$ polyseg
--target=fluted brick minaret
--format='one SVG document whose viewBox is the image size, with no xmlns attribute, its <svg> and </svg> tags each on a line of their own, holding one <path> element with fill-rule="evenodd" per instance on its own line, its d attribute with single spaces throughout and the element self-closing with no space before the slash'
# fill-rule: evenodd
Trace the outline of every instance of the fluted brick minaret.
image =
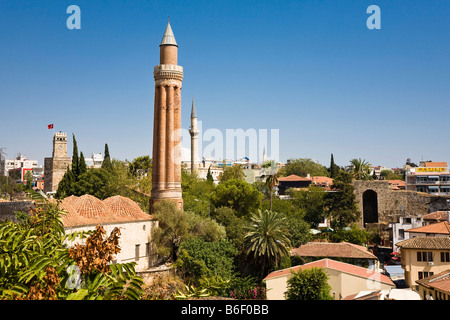
<svg viewBox="0 0 450 320">
<path fill-rule="evenodd" d="M 160 64 L 154 67 L 155 90 L 154 113 L 153 152 L 152 189 L 150 207 L 150 212 L 153 212 L 153 205 L 156 201 L 163 200 L 170 200 L 176 203 L 178 208 L 182 209 L 183 205 L 181 183 L 181 91 L 183 76 L 183 68 L 177 65 L 177 61 L 178 47 L 169 22 L 168 23 L 163 38 L 160 45 Z"/>
</svg>

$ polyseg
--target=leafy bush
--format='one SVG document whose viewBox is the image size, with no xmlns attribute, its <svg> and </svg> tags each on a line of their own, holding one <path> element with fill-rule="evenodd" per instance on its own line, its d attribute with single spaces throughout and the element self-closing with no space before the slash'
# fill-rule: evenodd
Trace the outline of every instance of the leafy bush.
<svg viewBox="0 0 450 320">
<path fill-rule="evenodd" d="M 36 208 L 27 219 L 23 214 L 19 223 L 14 223 L 10 221 L 0 222 L 0 300 L 45 300 L 100 299 L 139 299 L 142 293 L 143 280 L 135 274 L 134 263 L 110 265 L 110 263 L 119 250 L 118 245 L 119 231 L 115 230 L 108 239 L 104 239 L 105 232 L 103 228 L 98 226 L 94 232 L 80 232 L 66 235 L 61 218 L 62 213 L 59 209 L 57 204 L 51 203 L 37 193 L 33 193 L 36 203 Z M 69 248 L 65 243 L 75 239 L 86 237 L 86 245 L 79 245 Z"/>
<path fill-rule="evenodd" d="M 331 288 L 328 282 L 328 276 L 322 268 L 312 268 L 304 270 L 300 269 L 296 272 L 292 272 L 292 277 L 287 280 L 287 289 L 285 296 L 287 300 L 332 300 L 330 293 Z"/>
<path fill-rule="evenodd" d="M 180 243 L 179 254 L 175 266 L 184 273 L 186 277 L 192 279 L 194 283 L 198 283 L 199 279 L 206 277 L 220 276 L 225 279 L 231 278 L 234 267 L 234 257 L 237 253 L 235 246 L 227 240 L 221 240 L 214 242 L 209 242 L 199 237 L 192 237 Z"/>
</svg>

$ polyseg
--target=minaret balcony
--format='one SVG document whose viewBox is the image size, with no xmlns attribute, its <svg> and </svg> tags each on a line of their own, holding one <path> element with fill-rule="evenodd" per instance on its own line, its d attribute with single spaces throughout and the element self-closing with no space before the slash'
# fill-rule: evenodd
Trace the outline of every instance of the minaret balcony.
<svg viewBox="0 0 450 320">
<path fill-rule="evenodd" d="M 183 78 L 183 66 L 165 64 L 161 64 L 154 67 L 154 77 L 156 80 L 161 79 L 176 79 L 181 81 Z"/>
</svg>

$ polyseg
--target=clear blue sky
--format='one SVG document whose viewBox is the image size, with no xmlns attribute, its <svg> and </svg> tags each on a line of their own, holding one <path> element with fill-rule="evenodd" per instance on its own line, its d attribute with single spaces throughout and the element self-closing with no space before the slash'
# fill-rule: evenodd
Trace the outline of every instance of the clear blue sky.
<svg viewBox="0 0 450 320">
<path fill-rule="evenodd" d="M 408 157 L 415 162 L 422 160 L 450 161 L 450 131 L 447 124 L 450 113 L 450 0 L 415 1 L 385 0 L 357 1 L 213 1 L 154 1 L 38 0 L 29 1 L 1 0 L 0 6 L 0 143 L 10 159 L 20 152 L 43 165 L 43 158 L 51 155 L 51 132 L 46 125 L 54 122 L 55 130 L 75 134 L 79 148 L 86 156 L 93 152 L 103 152 L 104 144 L 108 143 L 112 157 L 124 160 L 151 153 L 152 143 L 154 90 L 153 67 L 159 63 L 159 45 L 169 16 L 179 48 L 179 64 L 184 67 L 182 98 L 182 126 L 188 129 L 191 99 L 194 95 L 199 120 L 203 121 L 203 128 L 280 129 L 280 161 L 292 158 L 312 158 L 328 166 L 332 152 L 338 165 L 347 165 L 351 158 L 363 158 L 375 165 L 402 166 Z M 66 8 L 73 3 L 81 8 L 81 30 L 68 30 Z M 368 30 L 366 8 L 373 3 L 381 8 L 381 30 Z"/>
</svg>

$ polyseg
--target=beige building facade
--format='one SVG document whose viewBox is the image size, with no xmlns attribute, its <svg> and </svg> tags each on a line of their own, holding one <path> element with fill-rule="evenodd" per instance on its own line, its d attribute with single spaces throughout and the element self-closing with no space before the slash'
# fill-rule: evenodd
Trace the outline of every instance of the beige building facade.
<svg viewBox="0 0 450 320">
<path fill-rule="evenodd" d="M 396 244 L 400 247 L 401 259 L 401 263 L 402 267 L 405 271 L 405 282 L 407 286 L 417 290 L 418 288 L 416 281 L 429 277 L 446 270 L 450 268 L 450 237 L 427 237 L 421 236 L 405 240 Z"/>
<path fill-rule="evenodd" d="M 284 295 L 288 288 L 287 283 L 288 279 L 292 276 L 292 272 L 300 269 L 317 268 L 323 268 L 328 277 L 328 282 L 331 287 L 330 293 L 334 300 L 341 300 L 348 296 L 362 291 L 377 290 L 386 290 L 395 288 L 395 284 L 386 276 L 378 272 L 350 264 L 329 259 L 322 259 L 310 263 L 272 272 L 265 279 L 267 291 L 267 300 L 285 300 Z"/>
</svg>

